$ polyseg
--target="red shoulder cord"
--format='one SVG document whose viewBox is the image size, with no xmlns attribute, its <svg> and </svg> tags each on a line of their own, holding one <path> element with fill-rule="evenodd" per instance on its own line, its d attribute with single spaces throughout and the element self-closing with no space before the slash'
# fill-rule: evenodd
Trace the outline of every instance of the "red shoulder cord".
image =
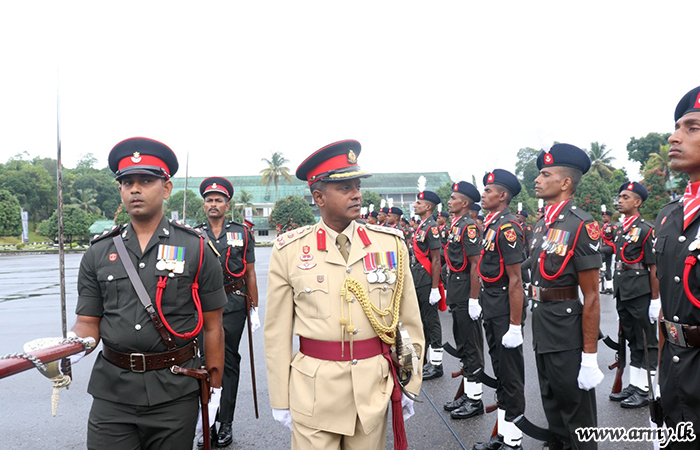
<svg viewBox="0 0 700 450">
<path fill-rule="evenodd" d="M 685 293 L 688 298 L 695 307 L 700 308 L 700 301 L 692 293 L 689 286 L 688 281 L 688 277 L 691 269 L 697 262 L 697 258 L 692 255 L 687 255 L 685 262 L 685 267 L 683 275 L 683 284 Z"/>
<path fill-rule="evenodd" d="M 482 249 L 480 255 L 479 261 L 477 266 L 477 270 L 480 277 L 485 281 L 489 283 L 493 283 L 499 280 L 503 276 L 504 272 L 504 267 L 503 260 L 498 241 L 498 234 L 500 230 L 500 226 L 496 231 L 496 233 L 494 237 L 495 245 L 498 251 L 499 257 L 499 275 L 494 278 L 490 278 L 483 275 L 480 270 L 480 266 L 485 253 L 486 249 Z"/>
<path fill-rule="evenodd" d="M 651 227 L 648 233 L 644 239 L 642 243 L 642 248 L 640 254 L 640 256 L 636 259 L 632 261 L 627 260 L 624 255 L 624 252 L 626 247 L 629 243 L 630 242 L 625 242 L 625 243 L 622 247 L 620 256 L 622 261 L 623 262 L 627 264 L 633 264 L 639 262 L 643 258 L 644 254 L 644 246 L 648 238 L 651 235 L 652 229 Z"/>
<path fill-rule="evenodd" d="M 581 229 L 585 223 L 582 221 L 579 226 L 575 237 L 574 242 L 570 250 L 568 251 L 566 256 L 562 265 L 557 273 L 551 276 L 546 274 L 544 264 L 546 252 L 543 250 L 540 256 L 540 262 L 539 267 L 540 273 L 545 280 L 551 281 L 557 279 L 563 272 L 569 261 L 574 253 Z"/>
<path fill-rule="evenodd" d="M 460 272 L 465 270 L 469 262 L 464 247 L 463 242 L 464 242 L 463 238 L 464 232 L 467 227 L 463 227 L 460 237 L 462 243 L 463 265 L 457 270 L 453 265 L 450 260 L 449 255 L 447 250 L 449 246 L 449 242 L 445 247 L 445 252 L 444 254 L 446 262 L 448 266 L 452 272 Z"/>
<path fill-rule="evenodd" d="M 163 290 L 165 289 L 168 277 L 160 276 L 157 284 L 156 301 L 158 313 L 164 325 L 168 331 L 179 338 L 188 339 L 192 339 L 196 337 L 202 329 L 203 323 L 203 316 L 200 298 L 198 292 L 198 279 L 201 269 L 203 258 L 203 252 L 204 248 L 203 239 L 200 235 L 200 251 L 199 264 L 195 278 L 191 288 L 192 295 L 198 315 L 198 323 L 193 331 L 181 334 L 174 331 L 165 318 L 161 307 Z"/>
<path fill-rule="evenodd" d="M 226 258 L 226 271 L 232 276 L 236 278 L 243 276 L 245 274 L 247 265 L 246 258 L 247 248 L 249 240 L 248 235 L 248 230 L 246 229 L 244 234 L 245 236 L 245 242 L 242 260 L 243 264 L 243 268 L 240 272 L 235 274 L 230 271 L 228 266 L 230 256 L 231 246 L 228 247 Z"/>
</svg>

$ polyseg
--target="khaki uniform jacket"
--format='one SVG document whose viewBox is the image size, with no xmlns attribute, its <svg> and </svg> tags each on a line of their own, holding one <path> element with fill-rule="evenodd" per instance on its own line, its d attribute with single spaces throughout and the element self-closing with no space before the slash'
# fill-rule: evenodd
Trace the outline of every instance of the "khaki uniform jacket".
<svg viewBox="0 0 700 450">
<path fill-rule="evenodd" d="M 347 263 L 335 244 L 328 236 L 327 227 L 321 221 L 313 227 L 309 226 L 278 236 L 270 258 L 264 338 L 270 403 L 273 409 L 290 409 L 293 421 L 316 429 L 346 435 L 354 435 L 356 416 L 367 434 L 386 420 L 385 416 L 393 386 L 393 379 L 387 360 L 381 355 L 358 361 L 327 361 L 292 352 L 294 334 L 310 339 L 339 342 L 343 334 L 346 341 L 351 338 L 340 325 L 341 316 L 359 330 L 353 340 L 366 340 L 377 336 L 358 301 L 348 302 L 341 298 L 340 291 L 346 277 L 356 278 L 368 291 L 370 300 L 378 308 L 388 308 L 397 284 L 381 283 L 370 284 L 364 271 L 363 256 L 373 252 L 402 252 L 404 273 L 400 310 L 400 319 L 414 343 L 424 348 L 424 337 L 414 285 L 410 272 L 406 244 L 395 239 L 401 231 L 353 222 L 350 252 Z M 418 373 L 413 375 L 406 388 L 409 392 L 418 395 L 423 375 L 419 366 Z M 365 246 L 358 232 L 362 227 L 371 243 Z M 385 321 L 391 323 L 390 315 Z"/>
</svg>

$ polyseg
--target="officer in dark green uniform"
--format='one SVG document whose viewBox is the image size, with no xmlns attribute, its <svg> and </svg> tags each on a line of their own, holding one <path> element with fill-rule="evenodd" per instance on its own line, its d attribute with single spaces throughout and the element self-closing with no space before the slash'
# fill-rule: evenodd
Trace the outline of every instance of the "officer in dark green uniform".
<svg viewBox="0 0 700 450">
<path fill-rule="evenodd" d="M 520 209 L 515 214 L 515 216 L 522 229 L 524 238 L 525 246 L 524 244 L 525 250 L 526 258 L 530 258 L 530 247 L 533 237 L 533 228 L 527 221 L 528 215 L 527 211 Z M 529 270 L 530 265 L 524 262 L 521 266 L 522 272 L 521 272 L 523 283 L 523 287 L 531 281 Z"/>
<path fill-rule="evenodd" d="M 626 182 L 620 187 L 618 201 L 618 211 L 625 216 L 622 226 L 618 227 L 614 241 L 617 249 L 614 283 L 614 294 L 617 301 L 617 311 L 624 335 L 630 347 L 630 384 L 617 394 L 609 394 L 612 401 L 620 401 L 623 408 L 636 408 L 648 405 L 648 381 L 645 358 L 643 331 L 646 335 L 650 370 L 655 374 L 658 357 L 658 341 L 656 335 L 655 323 L 650 320 L 649 311 L 652 301 L 660 308 L 658 281 L 656 274 L 655 256 L 653 252 L 654 228 L 652 224 L 644 220 L 639 213 L 639 209 L 648 196 L 647 188 L 637 182 Z"/>
<path fill-rule="evenodd" d="M 239 345 L 250 307 L 251 323 L 260 322 L 257 315 L 258 293 L 255 266 L 255 242 L 250 230 L 242 224 L 226 219 L 231 206 L 230 201 L 234 192 L 232 184 L 223 177 L 209 177 L 200 184 L 200 193 L 205 201 L 203 207 L 207 215 L 208 222 L 196 227 L 207 235 L 211 243 L 218 252 L 224 278 L 224 287 L 228 300 L 223 312 L 223 324 L 225 335 L 225 365 L 222 385 L 223 389 L 218 416 L 218 420 L 221 424 L 216 442 L 217 447 L 225 447 L 232 442 L 232 425 L 239 383 L 241 355 L 239 351 Z"/>
<path fill-rule="evenodd" d="M 700 368 L 700 266 L 696 262 L 700 253 L 700 213 L 700 94 L 700 86 L 686 93 L 677 105 L 674 116 L 675 132 L 669 137 L 671 170 L 688 174 L 689 182 L 683 197 L 669 203 L 659 213 L 656 220 L 656 236 L 655 251 L 662 306 L 660 329 L 664 339 L 660 339 L 660 360 L 658 374 L 665 425 L 672 429 L 682 422 L 691 422 L 695 437 L 692 441 L 686 433 L 684 442 L 672 442 L 666 447 L 672 449 L 697 449 L 700 438 L 700 385 L 697 381 Z"/>
<path fill-rule="evenodd" d="M 474 445 L 474 450 L 513 449 L 522 450 L 522 432 L 514 423 L 515 419 L 524 413 L 525 404 L 524 393 L 524 368 L 522 324 L 524 320 L 524 308 L 521 272 L 521 265 L 525 258 L 524 239 L 523 232 L 516 217 L 508 210 L 509 201 L 521 191 L 521 186 L 514 174 L 502 169 L 496 169 L 484 176 L 484 191 L 482 195 L 482 206 L 491 212 L 485 219 L 483 249 L 478 265 L 478 271 L 482 281 L 480 303 L 483 310 L 483 323 L 494 373 L 498 381 L 496 392 L 498 401 L 498 434 L 486 443 Z M 478 311 L 470 311 L 473 317 Z"/>
<path fill-rule="evenodd" d="M 148 448 L 191 449 L 197 420 L 199 387 L 196 378 L 173 373 L 173 367 L 200 368 L 195 337 L 203 329 L 206 342 L 206 362 L 213 387 L 220 387 L 224 361 L 222 309 L 226 302 L 220 266 L 213 252 L 206 249 L 202 238 L 196 231 L 167 220 L 163 213 L 163 200 L 168 198 L 172 190 L 170 178 L 178 168 L 177 160 L 172 150 L 160 142 L 143 138 L 131 138 L 116 144 L 109 156 L 109 165 L 120 184 L 121 199 L 131 221 L 94 240 L 82 259 L 78 279 L 77 323 L 72 330 L 80 337 L 90 336 L 103 343 L 103 350 L 96 360 L 87 391 L 94 397 L 88 424 L 87 446 L 91 449 L 123 449 Z M 144 299 L 152 313 L 146 312 L 128 273 L 147 291 Z M 121 241 L 125 249 L 117 248 Z"/>
<path fill-rule="evenodd" d="M 414 208 L 415 214 L 421 218 L 421 222 L 415 231 L 412 243 L 413 253 L 411 268 L 422 319 L 428 355 L 423 368 L 423 381 L 443 376 L 442 358 L 443 354 L 442 341 L 442 333 L 437 304 L 441 297 L 440 289 L 442 285 L 441 281 L 440 252 L 441 244 L 439 230 L 436 222 L 432 216 L 436 206 L 440 202 L 440 198 L 436 193 L 429 191 L 424 191 L 419 194 Z"/>
<path fill-rule="evenodd" d="M 481 206 L 477 203 L 473 203 L 470 207 L 469 212 L 469 216 L 478 226 L 477 219 L 481 210 Z M 483 216 L 482 219 L 483 221 Z"/>
<path fill-rule="evenodd" d="M 477 269 L 478 259 L 481 249 L 481 233 L 469 214 L 470 207 L 481 199 L 480 193 L 471 183 L 462 181 L 453 184 L 448 207 L 454 218 L 449 225 L 447 245 L 445 251 L 446 263 L 449 269 L 447 292 L 447 301 L 453 320 L 453 333 L 457 354 L 459 355 L 462 368 L 464 394 L 455 400 L 444 404 L 444 409 L 451 412 L 451 418 L 462 419 L 483 414 L 482 387 L 475 374 L 484 367 L 483 343 L 483 332 L 480 318 L 472 319 L 469 314 L 470 301 L 478 306 L 478 295 L 480 287 Z"/>
<path fill-rule="evenodd" d="M 597 365 L 597 342 L 600 318 L 598 284 L 598 276 L 602 261 L 599 251 L 600 233 L 598 225 L 590 215 L 574 205 L 572 198 L 582 175 L 587 172 L 591 164 L 589 157 L 583 150 L 568 144 L 554 144 L 549 152 L 541 151 L 536 162 L 540 173 L 535 182 L 536 196 L 546 202 L 544 217 L 536 223 L 531 251 L 533 255 L 532 274 L 533 298 L 532 318 L 533 328 L 533 343 L 544 410 L 555 441 L 549 448 L 595 449 L 598 445 L 595 441 L 582 442 L 578 440 L 575 431 L 578 427 L 597 427 L 595 388 L 602 380 L 604 376 Z M 583 303 L 579 299 L 579 285 L 583 294 Z"/>
</svg>

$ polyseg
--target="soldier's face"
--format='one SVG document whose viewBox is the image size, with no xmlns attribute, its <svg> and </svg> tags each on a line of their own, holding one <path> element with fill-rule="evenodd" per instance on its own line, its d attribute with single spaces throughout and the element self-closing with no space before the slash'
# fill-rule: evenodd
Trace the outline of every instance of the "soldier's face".
<svg viewBox="0 0 700 450">
<path fill-rule="evenodd" d="M 611 220 L 610 216 L 607 215 L 607 214 L 602 216 L 602 222 L 605 223 L 609 223 Z"/>
<path fill-rule="evenodd" d="M 211 193 L 206 195 L 204 202 L 203 207 L 208 219 L 220 219 L 226 215 L 230 208 L 230 203 L 224 195 L 219 193 Z"/>
<path fill-rule="evenodd" d="M 414 209 L 415 214 L 421 216 L 427 212 L 429 208 L 430 203 L 425 200 L 418 199 L 415 204 Z"/>
<path fill-rule="evenodd" d="M 448 201 L 448 209 L 449 213 L 453 214 L 460 213 L 467 207 L 468 201 L 466 196 L 458 192 L 452 192 Z"/>
<path fill-rule="evenodd" d="M 371 216 L 369 218 L 368 216 L 367 223 L 370 224 L 377 224 L 377 219 L 375 217 Z"/>
<path fill-rule="evenodd" d="M 499 188 L 492 184 L 490 184 L 485 186 L 482 195 L 482 199 L 481 204 L 483 208 L 488 210 L 492 212 L 500 206 L 501 201 L 505 198 L 506 194 L 505 190 L 499 190 Z"/>
<path fill-rule="evenodd" d="M 669 157 L 672 170 L 688 173 L 690 177 L 690 182 L 700 181 L 700 112 L 690 112 L 681 117 L 675 124 L 675 132 L 670 136 L 668 140 L 670 144 L 669 153 Z"/>
<path fill-rule="evenodd" d="M 387 215 L 387 223 L 391 225 L 394 225 L 398 223 L 399 221 L 400 220 L 398 215 L 396 214 L 391 214 L 391 213 Z"/>
<path fill-rule="evenodd" d="M 444 225 L 446 222 L 446 218 L 442 216 L 438 216 L 437 221 L 438 225 Z"/>
<path fill-rule="evenodd" d="M 387 218 L 387 214 L 382 212 L 380 212 L 379 214 L 378 212 L 377 220 L 379 223 L 383 223 L 385 222 Z"/>
<path fill-rule="evenodd" d="M 627 190 L 623 190 L 618 197 L 618 209 L 620 213 L 628 215 L 632 214 L 636 214 L 637 210 L 641 206 L 642 202 L 641 198 L 636 194 L 632 192 Z"/>
<path fill-rule="evenodd" d="M 124 176 L 120 181 L 120 194 L 122 201 L 132 220 L 140 220 L 153 218 L 154 216 L 163 214 L 163 201 L 169 197 L 173 186 L 171 181 L 155 176 L 140 174 Z"/>
<path fill-rule="evenodd" d="M 315 191 L 313 195 L 315 201 L 326 217 L 333 217 L 335 220 L 349 223 L 359 217 L 361 209 L 362 197 L 360 190 L 361 184 L 360 179 L 353 179 L 344 181 L 336 181 L 328 183 L 325 192 Z"/>
<path fill-rule="evenodd" d="M 544 168 L 540 170 L 540 174 L 535 180 L 535 193 L 537 198 L 541 198 L 545 200 L 550 199 L 557 198 L 563 190 L 563 186 L 565 178 L 557 166 L 554 167 Z"/>
</svg>

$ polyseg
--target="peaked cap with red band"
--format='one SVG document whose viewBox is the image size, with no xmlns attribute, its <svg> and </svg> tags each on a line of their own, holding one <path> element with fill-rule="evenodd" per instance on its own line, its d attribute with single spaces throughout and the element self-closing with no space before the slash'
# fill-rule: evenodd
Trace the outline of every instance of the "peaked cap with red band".
<svg viewBox="0 0 700 450">
<path fill-rule="evenodd" d="M 440 198 L 435 192 L 425 190 L 421 192 L 420 192 L 417 197 L 419 200 L 423 200 L 428 201 L 436 205 L 441 203 L 441 199 Z"/>
<path fill-rule="evenodd" d="M 536 163 L 539 171 L 544 167 L 560 166 L 573 168 L 579 170 L 584 174 L 590 169 L 591 161 L 586 152 L 575 146 L 568 144 L 559 143 L 553 145 L 549 152 L 541 151 L 537 158 Z"/>
<path fill-rule="evenodd" d="M 470 183 L 465 181 L 461 181 L 453 184 L 452 189 L 454 192 L 458 192 L 472 199 L 474 203 L 479 202 L 481 199 L 480 193 L 476 187 Z"/>
<path fill-rule="evenodd" d="M 700 111 L 700 86 L 699 86 L 686 93 L 683 97 L 678 104 L 675 111 L 674 116 L 674 120 L 678 121 L 681 117 L 690 112 Z"/>
<path fill-rule="evenodd" d="M 126 175 L 137 174 L 153 175 L 168 179 L 176 173 L 179 167 L 176 155 L 168 146 L 156 140 L 139 137 L 124 140 L 115 145 L 110 152 L 108 159 L 109 166 L 118 181 Z"/>
<path fill-rule="evenodd" d="M 491 184 L 497 184 L 507 189 L 514 198 L 521 190 L 521 185 L 516 176 L 510 172 L 502 169 L 494 169 L 493 172 L 488 173 L 484 176 L 483 181 L 484 186 Z"/>
<path fill-rule="evenodd" d="M 207 194 L 215 192 L 224 195 L 229 201 L 232 197 L 234 192 L 234 188 L 230 182 L 224 178 L 220 177 L 211 177 L 204 180 L 200 185 L 200 195 L 204 198 Z"/>
<path fill-rule="evenodd" d="M 371 174 L 361 170 L 357 163 L 357 157 L 361 151 L 361 144 L 355 140 L 343 140 L 328 145 L 316 151 L 300 164 L 296 172 L 297 178 L 303 181 L 307 181 L 310 185 L 319 180 L 332 181 L 338 181 L 359 178 L 363 178 L 371 176 Z"/>
<path fill-rule="evenodd" d="M 633 192 L 638 195 L 639 195 L 643 202 L 648 198 L 648 192 L 646 188 L 641 184 L 637 182 L 631 182 L 629 181 L 622 184 L 619 190 L 619 194 L 620 193 L 625 190 Z"/>
</svg>

